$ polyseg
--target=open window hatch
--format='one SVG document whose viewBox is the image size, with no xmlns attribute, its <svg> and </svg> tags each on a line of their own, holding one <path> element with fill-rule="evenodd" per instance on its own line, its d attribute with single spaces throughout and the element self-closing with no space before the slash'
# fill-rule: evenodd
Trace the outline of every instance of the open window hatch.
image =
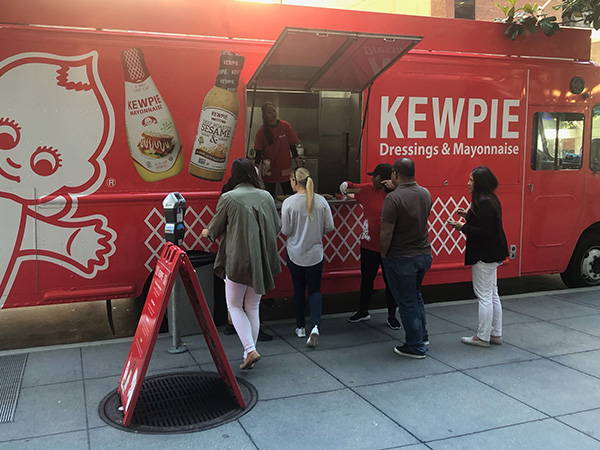
<svg viewBox="0 0 600 450">
<path fill-rule="evenodd" d="M 296 28 L 285 28 L 269 51 L 248 83 L 249 89 L 260 89 L 298 91 L 334 91 L 361 92 L 366 88 L 382 73 L 423 39 L 423 37 L 386 34 L 378 34 Z"/>
</svg>

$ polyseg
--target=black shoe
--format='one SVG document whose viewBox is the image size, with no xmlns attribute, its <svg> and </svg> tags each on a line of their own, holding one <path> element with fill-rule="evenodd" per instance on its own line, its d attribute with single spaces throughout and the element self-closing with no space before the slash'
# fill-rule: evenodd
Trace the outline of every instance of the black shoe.
<svg viewBox="0 0 600 450">
<path fill-rule="evenodd" d="M 258 341 L 266 342 L 267 341 L 271 341 L 273 340 L 273 336 L 264 332 L 261 327 L 259 330 L 258 337 Z"/>
<path fill-rule="evenodd" d="M 399 330 L 401 327 L 401 325 L 397 318 L 394 316 L 388 316 L 387 322 L 386 322 L 388 327 L 393 330 Z"/>
<path fill-rule="evenodd" d="M 223 328 L 223 331 L 222 331 L 224 335 L 232 335 L 236 334 L 236 331 L 232 324 L 227 323 Z"/>
<path fill-rule="evenodd" d="M 398 355 L 416 359 L 423 359 L 426 357 L 425 353 L 416 351 L 414 351 L 406 347 L 406 345 L 402 345 L 404 346 L 398 346 L 394 347 L 394 353 L 398 354 Z"/>
<path fill-rule="evenodd" d="M 370 320 L 371 316 L 368 312 L 364 312 L 358 311 L 348 319 L 348 322 L 353 323 L 358 323 L 358 322 Z"/>
</svg>

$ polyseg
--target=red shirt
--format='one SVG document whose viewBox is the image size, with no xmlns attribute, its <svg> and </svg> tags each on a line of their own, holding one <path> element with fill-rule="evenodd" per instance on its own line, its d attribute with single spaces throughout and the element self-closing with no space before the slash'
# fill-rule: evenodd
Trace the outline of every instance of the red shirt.
<svg viewBox="0 0 600 450">
<path fill-rule="evenodd" d="M 264 130 L 264 125 L 259 129 L 255 136 L 254 147 L 257 151 L 263 151 L 262 159 L 270 159 L 270 175 L 263 176 L 263 181 L 272 183 L 289 181 L 291 161 L 290 145 L 297 145 L 300 141 L 295 132 L 289 123 L 283 120 L 279 120 L 277 126 L 269 128 L 274 143 L 269 144 Z"/>
<path fill-rule="evenodd" d="M 380 230 L 383 205 L 387 192 L 383 189 L 377 189 L 370 183 L 365 183 L 359 184 L 348 182 L 348 188 L 361 189 L 355 195 L 356 200 L 360 203 L 363 209 L 364 213 L 363 231 L 360 237 L 362 247 L 369 250 L 380 252 Z"/>
</svg>

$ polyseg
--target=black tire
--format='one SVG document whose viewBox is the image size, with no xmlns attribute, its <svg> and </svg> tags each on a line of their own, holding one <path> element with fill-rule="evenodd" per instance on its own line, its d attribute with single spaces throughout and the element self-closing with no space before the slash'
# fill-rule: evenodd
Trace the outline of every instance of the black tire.
<svg viewBox="0 0 600 450">
<path fill-rule="evenodd" d="M 596 286 L 600 285 L 600 235 L 596 234 L 587 234 L 581 238 L 575 249 L 565 272 L 561 273 L 561 277 L 564 283 L 570 288 L 581 287 Z"/>
</svg>

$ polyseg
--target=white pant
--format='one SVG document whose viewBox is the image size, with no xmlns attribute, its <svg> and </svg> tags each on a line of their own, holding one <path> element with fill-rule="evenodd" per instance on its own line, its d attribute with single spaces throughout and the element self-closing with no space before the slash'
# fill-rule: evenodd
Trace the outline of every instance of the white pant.
<svg viewBox="0 0 600 450">
<path fill-rule="evenodd" d="M 243 358 L 245 358 L 247 354 L 255 350 L 260 326 L 259 307 L 261 295 L 256 293 L 252 287 L 242 284 L 234 282 L 226 278 L 225 281 L 225 290 L 227 306 L 231 317 L 232 323 L 244 348 Z"/>
<path fill-rule="evenodd" d="M 500 263 L 486 263 L 479 261 L 472 268 L 473 289 L 479 301 L 479 319 L 477 335 L 480 339 L 489 342 L 491 336 L 497 337 L 502 336 L 502 307 L 498 293 L 497 282 L 497 269 Z"/>
</svg>

